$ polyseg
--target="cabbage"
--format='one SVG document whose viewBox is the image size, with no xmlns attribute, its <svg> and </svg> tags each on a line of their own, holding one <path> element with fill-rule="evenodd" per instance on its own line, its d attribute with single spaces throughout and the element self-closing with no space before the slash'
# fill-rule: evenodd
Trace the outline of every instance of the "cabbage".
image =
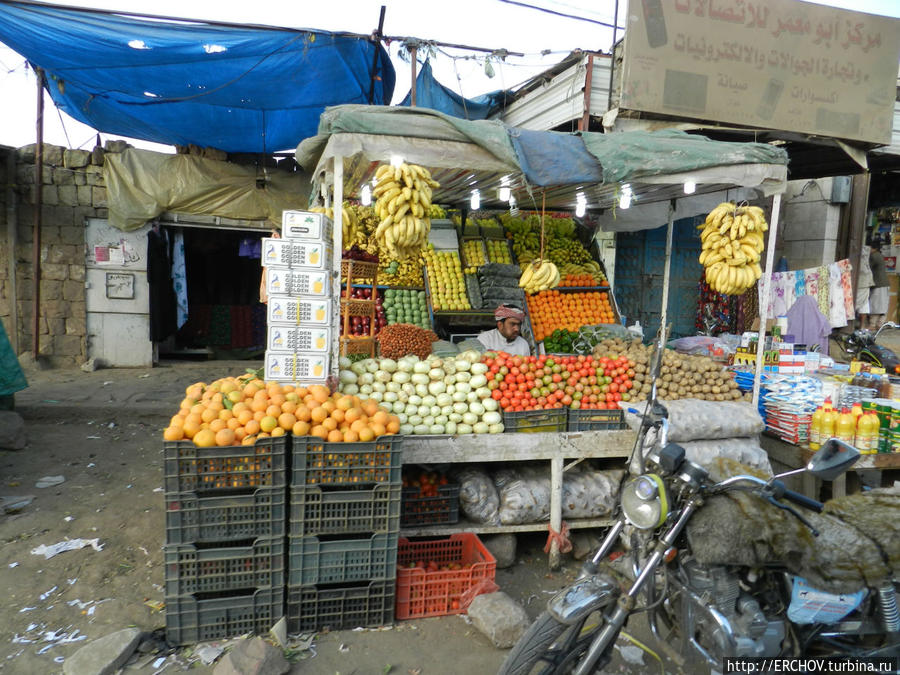
<svg viewBox="0 0 900 675">
<path fill-rule="evenodd" d="M 357 374 L 350 370 L 343 370 L 343 369 L 339 371 L 339 380 L 341 384 L 355 384 L 357 381 Z"/>
<path fill-rule="evenodd" d="M 436 423 L 431 426 L 429 430 L 431 434 L 438 435 L 443 435 L 445 432 L 445 426 L 442 424 Z"/>
<path fill-rule="evenodd" d="M 489 430 L 489 426 L 483 422 L 479 422 L 473 425 L 473 430 L 475 434 L 486 434 Z"/>
<path fill-rule="evenodd" d="M 484 375 L 476 375 L 471 378 L 469 383 L 472 388 L 475 389 L 486 386 L 487 380 Z"/>
<path fill-rule="evenodd" d="M 463 414 L 462 420 L 464 424 L 469 425 L 475 425 L 478 421 L 478 416 L 471 412 L 467 412 Z"/>
<path fill-rule="evenodd" d="M 454 421 L 450 421 L 445 424 L 445 433 L 448 434 L 453 435 L 457 433 L 457 425 Z"/>
<path fill-rule="evenodd" d="M 469 412 L 470 412 L 480 417 L 486 412 L 483 406 L 478 400 L 469 404 Z"/>
<path fill-rule="evenodd" d="M 436 396 L 440 394 L 444 394 L 446 390 L 446 386 L 443 381 L 432 381 L 428 386 L 429 393 Z"/>
<path fill-rule="evenodd" d="M 428 425 L 422 424 L 418 424 L 413 428 L 413 433 L 417 435 L 425 435 L 429 434 L 430 428 Z"/>
<path fill-rule="evenodd" d="M 493 425 L 498 424 L 502 422 L 502 415 L 498 412 L 489 411 L 491 412 L 485 412 L 482 419 L 485 423 L 489 425 Z"/>
<path fill-rule="evenodd" d="M 504 432 L 504 426 L 501 422 L 497 424 L 489 425 L 489 433 L 493 434 L 500 433 Z"/>
<path fill-rule="evenodd" d="M 339 369 L 350 369 L 353 362 L 346 356 L 339 357 Z"/>
<path fill-rule="evenodd" d="M 359 386 L 355 384 L 346 384 L 341 387 L 342 392 L 348 395 L 357 395 L 359 392 Z"/>
</svg>

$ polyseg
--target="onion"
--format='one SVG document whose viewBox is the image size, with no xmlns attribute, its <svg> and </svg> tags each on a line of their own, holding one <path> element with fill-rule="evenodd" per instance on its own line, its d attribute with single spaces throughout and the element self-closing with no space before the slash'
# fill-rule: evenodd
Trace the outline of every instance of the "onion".
<svg viewBox="0 0 900 675">
<path fill-rule="evenodd" d="M 341 387 L 342 392 L 348 395 L 357 395 L 359 392 L 359 386 L 355 384 L 348 384 Z"/>
<path fill-rule="evenodd" d="M 404 403 L 398 400 L 392 404 L 392 413 L 397 414 L 404 412 L 406 407 Z"/>
<path fill-rule="evenodd" d="M 451 423 L 458 423 L 462 421 L 462 415 L 458 413 L 454 412 L 447 416 Z"/>
<path fill-rule="evenodd" d="M 422 423 L 422 417 L 416 414 L 411 414 L 413 415 L 408 415 L 408 423 L 414 425 L 418 425 Z"/>
<path fill-rule="evenodd" d="M 400 424 L 406 424 L 408 421 L 408 417 L 405 412 L 401 411 L 396 413 Z"/>
<path fill-rule="evenodd" d="M 428 371 L 428 376 L 430 380 L 435 381 L 442 381 L 445 376 L 444 371 L 440 368 L 433 368 Z"/>
<path fill-rule="evenodd" d="M 435 396 L 431 395 L 425 395 L 422 400 L 422 404 L 430 407 L 435 405 L 437 401 Z"/>
<path fill-rule="evenodd" d="M 409 435 L 413 434 L 414 430 L 414 426 L 410 424 L 401 424 L 400 426 L 399 433 L 403 435 Z"/>
<path fill-rule="evenodd" d="M 437 435 L 443 435 L 445 432 L 445 426 L 442 424 L 436 423 L 430 426 L 430 434 Z"/>
<path fill-rule="evenodd" d="M 391 392 L 397 393 L 401 391 L 401 385 L 393 381 L 389 381 L 391 382 L 386 383 L 386 391 Z"/>
<path fill-rule="evenodd" d="M 428 395 L 428 389 L 426 384 L 415 384 L 415 393 L 423 397 Z"/>
<path fill-rule="evenodd" d="M 452 398 L 449 394 L 445 393 L 441 393 L 436 396 L 436 401 L 437 405 L 443 407 L 452 405 Z"/>
<path fill-rule="evenodd" d="M 452 375 L 456 373 L 457 369 L 455 361 L 451 359 L 448 359 L 443 362 L 442 368 L 444 372 L 448 375 Z"/>
<path fill-rule="evenodd" d="M 430 430 L 430 426 L 423 424 L 419 424 L 414 426 L 413 433 L 416 435 L 427 435 Z"/>
<path fill-rule="evenodd" d="M 443 381 L 432 381 L 428 386 L 429 393 L 436 396 L 440 394 L 444 394 L 446 390 L 446 386 Z"/>
<path fill-rule="evenodd" d="M 374 378 L 374 374 L 369 372 L 364 372 L 359 376 L 358 381 L 359 384 L 371 384 L 375 381 Z"/>
<path fill-rule="evenodd" d="M 452 395 L 452 397 L 455 402 L 462 402 L 466 401 L 467 393 L 457 390 Z"/>
<path fill-rule="evenodd" d="M 491 412 L 499 410 L 499 405 L 498 401 L 490 397 L 485 399 L 481 402 L 486 411 Z"/>
<path fill-rule="evenodd" d="M 468 350 L 463 352 L 457 356 L 457 360 L 464 359 L 468 361 L 473 364 L 480 361 L 482 357 L 482 354 L 475 350 Z"/>
<path fill-rule="evenodd" d="M 417 407 L 422 404 L 422 398 L 414 393 L 413 395 L 409 396 L 408 400 L 408 404 L 412 406 L 416 406 Z"/>
<path fill-rule="evenodd" d="M 453 435 L 457 433 L 457 426 L 456 422 L 450 421 L 445 424 L 445 433 L 448 434 Z"/>
<path fill-rule="evenodd" d="M 347 357 L 343 356 L 339 358 L 339 369 L 350 369 L 353 362 Z"/>
<path fill-rule="evenodd" d="M 445 385 L 450 386 L 454 385 L 456 382 L 456 374 L 448 374 L 442 380 Z"/>
<path fill-rule="evenodd" d="M 427 362 L 431 369 L 442 369 L 443 363 L 443 359 L 440 358 L 434 355 L 430 355 L 427 360 Z"/>
<path fill-rule="evenodd" d="M 489 425 L 483 422 L 479 422 L 473 425 L 473 430 L 475 434 L 484 434 L 488 433 L 489 429 Z"/>
<path fill-rule="evenodd" d="M 456 390 L 455 384 L 455 380 L 454 379 L 454 383 L 450 384 L 447 385 L 446 393 L 452 396 L 452 395 Z"/>
<path fill-rule="evenodd" d="M 401 390 L 402 391 L 397 392 L 398 394 L 398 401 L 404 403 L 404 404 L 408 402 L 409 398 L 409 396 L 406 392 Z"/>
<path fill-rule="evenodd" d="M 445 415 L 439 415 L 434 417 L 434 423 L 443 425 L 447 423 L 450 419 Z"/>
<path fill-rule="evenodd" d="M 400 371 L 408 374 L 414 371 L 414 361 L 408 358 L 404 358 L 397 361 L 398 367 L 398 371 Z"/>
<path fill-rule="evenodd" d="M 474 431 L 471 425 L 461 423 L 457 425 L 457 435 L 471 434 Z"/>
<path fill-rule="evenodd" d="M 461 414 L 468 412 L 468 407 L 467 403 L 463 402 L 456 402 L 453 406 L 454 412 Z"/>
<path fill-rule="evenodd" d="M 423 361 L 419 361 L 414 364 L 413 369 L 413 373 L 427 374 L 430 369 L 429 363 Z"/>
<path fill-rule="evenodd" d="M 423 404 L 418 407 L 417 414 L 420 416 L 424 417 L 430 414 L 432 408 Z"/>
<path fill-rule="evenodd" d="M 350 366 L 350 370 L 356 374 L 361 375 L 366 372 L 365 366 L 362 361 L 354 363 Z"/>
<path fill-rule="evenodd" d="M 468 371 L 460 371 L 455 374 L 457 384 L 458 383 L 468 383 L 472 376 Z"/>
<path fill-rule="evenodd" d="M 500 413 L 491 411 L 492 412 L 484 412 L 482 419 L 486 424 L 491 425 L 498 424 L 502 422 L 502 417 Z"/>
<path fill-rule="evenodd" d="M 467 395 L 467 402 L 471 403 L 475 403 L 480 401 L 479 397 L 475 391 L 470 391 Z"/>
<path fill-rule="evenodd" d="M 463 420 L 462 418 L 463 423 L 469 425 L 475 425 L 478 421 L 478 416 L 471 412 L 467 412 L 463 414 Z"/>
<path fill-rule="evenodd" d="M 423 417 L 422 424 L 428 426 L 430 426 L 434 424 L 434 419 L 436 419 L 432 416 L 431 415 Z"/>
<path fill-rule="evenodd" d="M 454 412 L 454 409 L 452 405 L 449 405 L 445 406 L 441 406 L 440 409 L 442 415 L 449 415 Z"/>
<path fill-rule="evenodd" d="M 370 399 L 380 402 L 383 400 L 383 392 L 377 391 L 373 391 L 370 395 Z"/>
<path fill-rule="evenodd" d="M 476 375 L 471 378 L 469 383 L 472 388 L 475 389 L 486 386 L 487 380 L 484 375 Z"/>
<path fill-rule="evenodd" d="M 469 412 L 470 412 L 480 417 L 485 413 L 485 410 L 481 403 L 477 401 L 475 401 L 469 404 Z"/>
<path fill-rule="evenodd" d="M 456 362 L 456 366 L 458 371 L 470 371 L 472 363 L 469 359 L 457 357 Z"/>
<path fill-rule="evenodd" d="M 411 382 L 416 385 L 425 385 L 429 384 L 430 380 L 426 373 L 414 373 L 411 377 Z"/>
<path fill-rule="evenodd" d="M 397 393 L 391 391 L 387 391 L 383 394 L 383 398 L 382 400 L 386 402 L 393 403 L 398 400 Z"/>
<path fill-rule="evenodd" d="M 377 360 L 369 358 L 371 359 L 364 359 L 361 363 L 365 364 L 366 371 L 374 374 L 379 368 L 379 364 Z"/>
<path fill-rule="evenodd" d="M 489 433 L 492 434 L 503 433 L 504 429 L 504 425 L 501 423 L 497 423 L 499 424 L 494 424 L 489 426 Z"/>
<path fill-rule="evenodd" d="M 376 381 L 371 384 L 373 391 L 383 393 L 386 391 L 386 385 L 381 382 Z"/>
<path fill-rule="evenodd" d="M 487 365 L 479 362 L 471 364 L 471 371 L 473 375 L 485 375 L 489 369 Z"/>
<path fill-rule="evenodd" d="M 485 400 L 491 398 L 491 390 L 486 387 L 481 387 L 476 390 L 476 394 L 480 400 Z"/>
<path fill-rule="evenodd" d="M 392 380 L 397 383 L 402 384 L 406 383 L 410 381 L 410 375 L 407 371 L 399 370 L 394 372 L 392 376 Z"/>
<path fill-rule="evenodd" d="M 415 395 L 415 385 L 410 382 L 402 384 L 402 391 L 408 396 Z"/>
<path fill-rule="evenodd" d="M 357 374 L 350 370 L 339 370 L 339 382 L 342 384 L 355 384 L 357 381 Z"/>
<path fill-rule="evenodd" d="M 458 382 L 456 385 L 456 393 L 462 393 L 466 394 L 472 390 L 471 386 L 466 382 Z"/>
<path fill-rule="evenodd" d="M 391 359 L 382 359 L 380 363 L 380 369 L 387 372 L 392 373 L 396 371 L 398 367 L 397 362 Z"/>
<path fill-rule="evenodd" d="M 441 407 L 434 405 L 430 407 L 430 414 L 433 416 L 437 416 L 443 413 L 441 411 Z"/>
<path fill-rule="evenodd" d="M 370 395 L 373 391 L 372 385 L 368 384 L 364 384 L 360 386 L 360 390 L 359 394 L 367 396 Z"/>
<path fill-rule="evenodd" d="M 392 373 L 385 370 L 379 370 L 375 372 L 375 380 L 379 382 L 386 383 L 391 382 L 392 378 Z"/>
</svg>

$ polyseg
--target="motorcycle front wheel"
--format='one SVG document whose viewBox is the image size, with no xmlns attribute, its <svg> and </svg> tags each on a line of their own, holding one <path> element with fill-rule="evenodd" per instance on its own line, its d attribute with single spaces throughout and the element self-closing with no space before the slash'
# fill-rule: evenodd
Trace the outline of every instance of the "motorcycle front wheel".
<svg viewBox="0 0 900 675">
<path fill-rule="evenodd" d="M 570 626 L 561 623 L 544 610 L 511 650 L 498 672 L 498 675 L 562 675 L 574 672 L 576 665 L 586 652 L 596 634 L 603 625 L 603 616 L 598 612 L 590 615 L 582 621 Z M 599 672 L 609 661 L 613 642 L 599 660 L 594 671 Z"/>
</svg>

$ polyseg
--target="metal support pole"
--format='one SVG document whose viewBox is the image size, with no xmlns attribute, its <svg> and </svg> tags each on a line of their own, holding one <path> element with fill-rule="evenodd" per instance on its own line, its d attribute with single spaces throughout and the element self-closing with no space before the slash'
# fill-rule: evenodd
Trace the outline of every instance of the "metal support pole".
<svg viewBox="0 0 900 675">
<path fill-rule="evenodd" d="M 417 47 L 411 46 L 409 49 L 411 64 L 411 79 L 410 102 L 410 107 L 417 107 L 416 96 L 417 62 Z"/>
<path fill-rule="evenodd" d="M 667 312 L 670 282 L 671 259 L 673 242 L 673 230 L 675 206 L 675 200 L 671 200 L 669 206 L 667 230 L 663 282 L 663 287 L 661 317 L 661 327 L 664 332 L 667 324 Z"/>
<path fill-rule="evenodd" d="M 768 305 L 771 292 L 771 277 L 773 266 L 775 247 L 782 195 L 777 193 L 773 199 L 772 213 L 768 236 L 769 236 L 766 257 L 766 262 L 761 279 L 762 283 L 759 311 L 759 326 L 755 373 L 752 397 L 752 403 L 754 408 L 758 405 L 764 361 L 765 339 Z"/>
<path fill-rule="evenodd" d="M 40 262 L 42 211 L 42 175 L 43 153 L 43 119 L 44 107 L 43 86 L 44 78 L 42 69 L 36 67 L 37 87 L 36 144 L 34 173 L 35 195 L 33 229 L 32 271 L 33 275 L 32 320 L 32 359 L 37 360 L 39 354 L 40 286 L 41 271 Z"/>
<path fill-rule="evenodd" d="M 578 126 L 579 131 L 589 131 L 589 125 L 591 105 L 592 73 L 593 73 L 594 55 L 592 53 L 588 55 L 587 68 L 585 76 L 583 98 L 583 115 Z"/>
<path fill-rule="evenodd" d="M 378 26 L 373 36 L 374 52 L 370 77 L 370 86 L 368 96 L 368 104 L 373 104 L 375 84 L 378 72 L 378 62 L 380 54 L 378 50 L 383 34 L 383 28 L 386 10 L 386 6 L 382 5 L 380 9 L 380 16 Z M 384 104 L 389 105 L 391 101 L 385 101 Z"/>
</svg>

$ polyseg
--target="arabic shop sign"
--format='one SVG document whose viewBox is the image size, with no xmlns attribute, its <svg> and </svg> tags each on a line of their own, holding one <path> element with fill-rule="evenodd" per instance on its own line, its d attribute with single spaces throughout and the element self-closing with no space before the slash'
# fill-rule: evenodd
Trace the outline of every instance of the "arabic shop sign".
<svg viewBox="0 0 900 675">
<path fill-rule="evenodd" d="M 631 0 L 625 42 L 621 108 L 884 144 L 890 144 L 900 51 L 900 20 L 844 10 L 793 0 Z"/>
</svg>

